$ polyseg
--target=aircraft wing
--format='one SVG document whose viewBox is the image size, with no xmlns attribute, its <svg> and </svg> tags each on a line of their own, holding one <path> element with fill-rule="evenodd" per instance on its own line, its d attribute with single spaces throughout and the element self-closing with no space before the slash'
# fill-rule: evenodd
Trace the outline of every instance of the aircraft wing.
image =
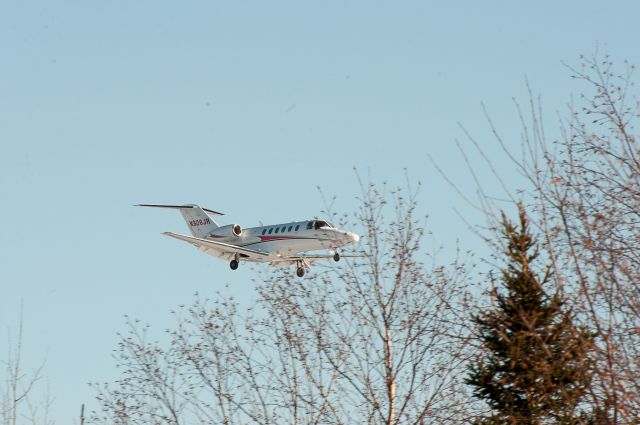
<svg viewBox="0 0 640 425">
<path fill-rule="evenodd" d="M 171 232 L 164 232 L 163 234 L 189 243 L 199 248 L 201 247 L 215 251 L 220 254 L 239 254 L 244 257 L 248 257 L 252 259 L 260 259 L 264 262 L 264 258 L 269 257 L 268 253 L 261 251 L 254 250 L 230 244 L 184 235 Z"/>
<path fill-rule="evenodd" d="M 308 264 L 312 263 L 318 260 L 323 260 L 328 259 L 333 260 L 333 255 L 298 255 L 294 256 L 285 256 L 277 258 L 269 261 L 272 263 L 293 262 L 302 261 Z M 361 254 L 344 254 L 340 253 L 340 258 L 353 258 L 364 257 L 367 255 Z"/>
</svg>

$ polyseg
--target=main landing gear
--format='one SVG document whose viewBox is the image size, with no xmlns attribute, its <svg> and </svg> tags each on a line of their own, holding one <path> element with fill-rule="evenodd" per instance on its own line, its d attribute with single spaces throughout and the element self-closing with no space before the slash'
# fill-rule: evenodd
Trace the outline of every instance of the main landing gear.
<svg viewBox="0 0 640 425">
<path fill-rule="evenodd" d="M 237 253 L 234 259 L 230 261 L 230 267 L 232 270 L 236 270 L 238 267 L 239 265 L 238 256 Z"/>
<path fill-rule="evenodd" d="M 303 277 L 305 273 L 305 270 L 303 266 L 301 266 L 297 268 L 296 273 L 298 277 Z"/>
<path fill-rule="evenodd" d="M 336 251 L 333 256 L 333 260 L 336 262 L 340 261 L 340 254 Z"/>
</svg>

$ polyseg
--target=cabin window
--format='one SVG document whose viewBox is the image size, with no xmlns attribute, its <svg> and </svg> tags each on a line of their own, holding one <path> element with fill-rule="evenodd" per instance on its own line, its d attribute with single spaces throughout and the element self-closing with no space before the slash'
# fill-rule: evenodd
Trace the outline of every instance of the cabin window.
<svg viewBox="0 0 640 425">
<path fill-rule="evenodd" d="M 288 231 L 291 232 L 292 231 L 292 227 L 294 226 L 289 226 Z"/>
<path fill-rule="evenodd" d="M 315 222 L 316 221 L 311 221 L 307 223 L 307 230 L 311 230 L 312 229 Z"/>
<path fill-rule="evenodd" d="M 278 233 L 280 229 L 278 228 L 276 228 L 275 231 L 276 235 Z"/>
<path fill-rule="evenodd" d="M 284 226 L 281 230 L 281 232 L 285 232 L 286 230 L 286 226 Z"/>
<path fill-rule="evenodd" d="M 262 234 L 263 235 L 265 235 L 267 230 L 268 229 L 263 229 Z"/>
<path fill-rule="evenodd" d="M 295 230 L 296 231 L 298 231 L 300 226 L 301 225 L 296 225 Z"/>
<path fill-rule="evenodd" d="M 273 228 L 270 228 L 268 232 L 268 234 L 272 234 L 273 230 Z"/>
</svg>

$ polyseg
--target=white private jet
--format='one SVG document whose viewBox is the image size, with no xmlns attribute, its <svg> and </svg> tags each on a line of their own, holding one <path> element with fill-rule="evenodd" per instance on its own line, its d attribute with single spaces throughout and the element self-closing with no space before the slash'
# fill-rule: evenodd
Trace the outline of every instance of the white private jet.
<svg viewBox="0 0 640 425">
<path fill-rule="evenodd" d="M 191 231 L 192 236 L 168 232 L 162 234 L 190 243 L 207 254 L 230 261 L 230 268 L 236 271 L 241 261 L 264 262 L 274 265 L 285 263 L 295 263 L 297 267 L 297 276 L 302 277 L 312 262 L 321 259 L 332 259 L 337 262 L 341 257 L 338 248 L 357 243 L 360 239 L 359 235 L 335 227 L 323 220 L 313 220 L 278 224 L 244 229 L 238 224 L 219 226 L 210 215 L 222 216 L 224 214 L 192 204 L 186 205 L 162 205 L 140 204 L 136 206 L 175 209 L 179 210 Z M 333 255 L 305 255 L 300 253 L 328 248 L 333 251 Z M 343 255 L 343 257 L 356 257 L 360 255 Z"/>
</svg>

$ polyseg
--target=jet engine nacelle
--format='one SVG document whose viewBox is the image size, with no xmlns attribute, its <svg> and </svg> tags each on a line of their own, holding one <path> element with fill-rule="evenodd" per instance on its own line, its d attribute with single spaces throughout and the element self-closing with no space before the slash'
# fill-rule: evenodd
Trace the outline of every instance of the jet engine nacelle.
<svg viewBox="0 0 640 425">
<path fill-rule="evenodd" d="M 222 239 L 220 238 L 229 239 L 235 239 L 241 237 L 242 233 L 242 227 L 238 224 L 231 224 L 216 228 L 214 231 L 209 234 L 209 236 L 215 239 Z"/>
</svg>

